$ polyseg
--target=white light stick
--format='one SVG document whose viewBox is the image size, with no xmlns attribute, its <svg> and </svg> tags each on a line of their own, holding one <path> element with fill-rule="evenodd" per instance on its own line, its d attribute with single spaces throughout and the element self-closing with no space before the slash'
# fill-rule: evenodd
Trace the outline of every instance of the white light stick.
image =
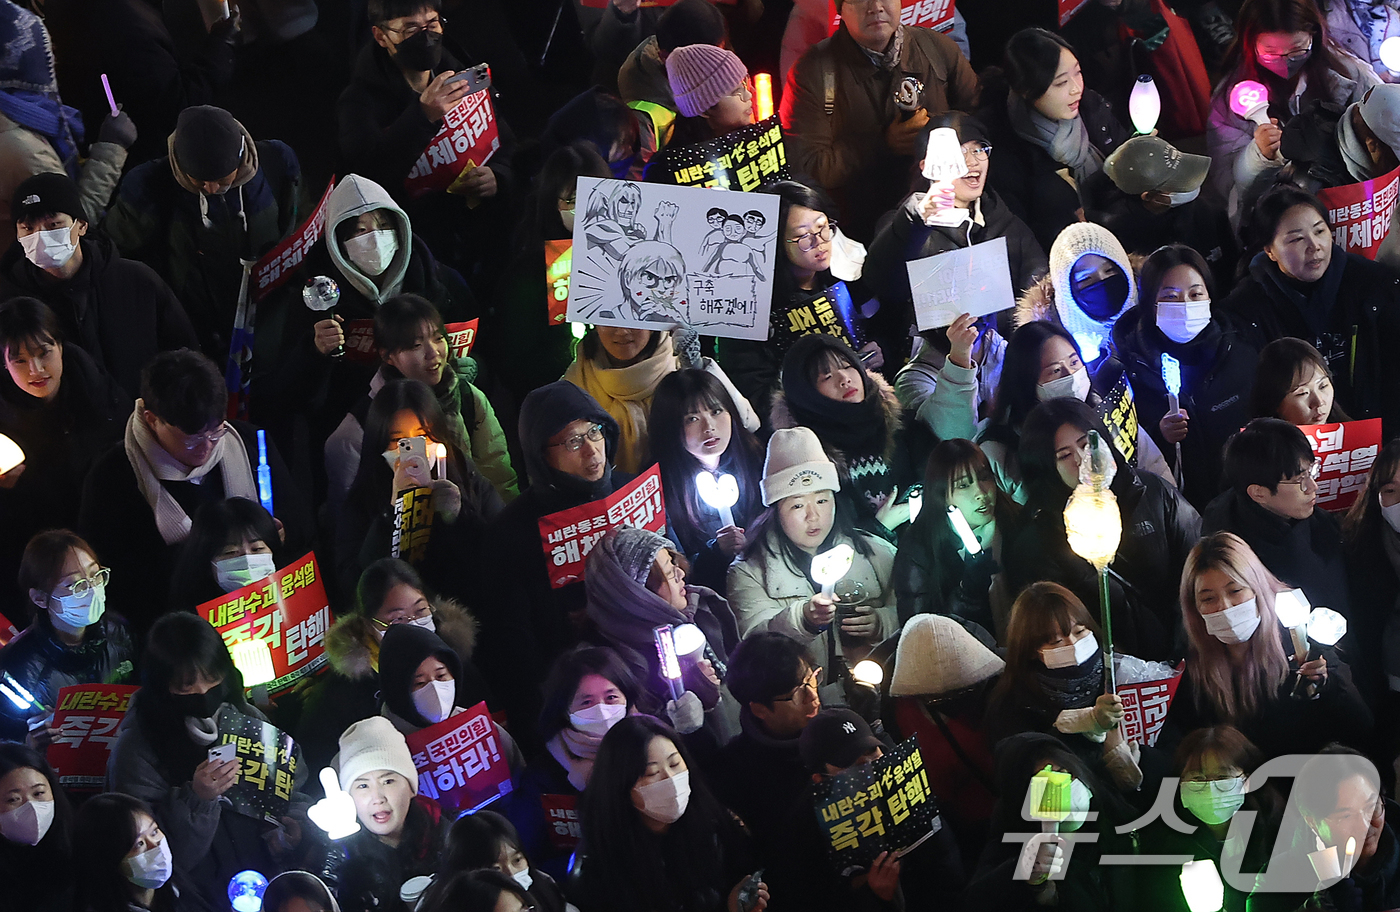
<svg viewBox="0 0 1400 912">
<path fill-rule="evenodd" d="M 697 492 L 704 502 L 718 511 L 722 528 L 734 527 L 734 520 L 731 508 L 737 503 L 739 492 L 736 479 L 732 474 L 724 473 L 716 477 L 708 471 L 700 471 L 696 477 Z"/>
<path fill-rule="evenodd" d="M 25 455 L 22 449 L 10 438 L 4 434 L 0 434 L 0 476 L 7 473 L 25 461 Z"/>
<path fill-rule="evenodd" d="M 966 175 L 969 170 L 956 131 L 948 126 L 933 129 L 930 135 L 921 174 L 932 182 L 929 193 L 935 195 L 951 189 L 953 181 Z M 939 208 L 930 218 L 935 225 L 956 226 L 965 221 L 965 214 L 957 212 L 955 208 Z"/>
<path fill-rule="evenodd" d="M 1309 650 L 1307 631 L 1308 614 L 1311 606 L 1301 589 L 1291 589 L 1275 594 L 1275 612 L 1280 622 L 1289 628 L 1296 654 L 1302 662 L 1305 658 Z"/>
<path fill-rule="evenodd" d="M 1308 619 L 1306 627 L 1308 638 L 1314 642 L 1333 647 L 1347 631 L 1347 619 L 1337 612 L 1329 608 L 1320 606 L 1313 609 Z"/>
<path fill-rule="evenodd" d="M 909 520 L 911 524 L 916 521 L 921 511 L 922 505 L 922 491 L 918 489 L 914 489 L 908 496 L 907 501 L 910 513 Z"/>
<path fill-rule="evenodd" d="M 445 478 L 445 465 L 447 453 L 447 447 L 443 444 L 439 443 L 434 445 L 435 450 L 437 477 L 441 479 Z"/>
<path fill-rule="evenodd" d="M 673 649 L 677 657 L 690 657 L 702 651 L 707 644 L 707 640 L 703 632 L 694 624 L 683 624 L 675 626 L 672 630 Z"/>
<path fill-rule="evenodd" d="M 813 557 L 811 571 L 812 578 L 823 586 L 821 592 L 824 596 L 830 597 L 834 595 L 834 587 L 848 572 L 853 562 L 854 552 L 851 546 L 843 543 Z"/>
<path fill-rule="evenodd" d="M 859 662 L 852 668 L 852 677 L 858 682 L 877 689 L 882 683 L 884 678 L 884 670 L 880 663 L 867 659 Z"/>
<path fill-rule="evenodd" d="M 1224 901 L 1224 887 L 1219 874 L 1212 859 L 1194 860 L 1183 864 L 1179 877 L 1183 894 L 1191 912 L 1217 912 L 1222 908 Z"/>
<path fill-rule="evenodd" d="M 1179 361 L 1165 352 L 1161 356 L 1161 366 L 1163 380 L 1168 392 L 1170 412 L 1174 415 L 1180 414 L 1179 396 L 1181 387 L 1181 374 Z M 1184 487 L 1184 469 L 1180 440 L 1175 445 L 1176 469 L 1179 476 L 1178 481 L 1178 489 Z"/>
<path fill-rule="evenodd" d="M 654 628 L 654 635 L 661 671 L 668 683 L 673 700 L 679 700 L 684 692 L 684 688 L 681 682 L 682 673 L 678 662 L 673 633 L 673 628 L 669 625 L 661 625 Z"/>
<path fill-rule="evenodd" d="M 1150 75 L 1143 74 L 1138 77 L 1130 93 L 1129 104 L 1130 118 L 1138 134 L 1145 135 L 1151 134 L 1161 113 L 1161 98 L 1155 82 Z"/>
<path fill-rule="evenodd" d="M 1343 876 L 1349 876 L 1353 868 L 1355 861 L 1354 857 L 1356 848 L 1356 841 L 1355 837 L 1348 837 L 1345 848 L 1345 856 L 1343 870 Z"/>
<path fill-rule="evenodd" d="M 1392 36 L 1382 41 L 1378 49 L 1381 62 L 1393 75 L 1400 75 L 1400 36 Z"/>
<path fill-rule="evenodd" d="M 336 771 L 330 767 L 324 767 L 320 773 L 320 778 L 326 797 L 317 802 L 308 809 L 307 816 L 333 840 L 344 839 L 359 831 L 360 827 L 357 818 L 353 799 L 340 788 Z"/>
<path fill-rule="evenodd" d="M 975 556 L 982 550 L 981 546 L 960 508 L 951 504 L 948 508 L 948 515 L 951 526 L 960 538 L 969 556 Z"/>
</svg>

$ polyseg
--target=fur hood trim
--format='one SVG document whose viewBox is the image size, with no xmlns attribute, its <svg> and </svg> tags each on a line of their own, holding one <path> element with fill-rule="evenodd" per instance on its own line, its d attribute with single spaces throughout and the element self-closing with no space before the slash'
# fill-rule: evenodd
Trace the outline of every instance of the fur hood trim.
<svg viewBox="0 0 1400 912">
<path fill-rule="evenodd" d="M 1013 327 L 1017 328 L 1029 322 L 1043 320 L 1063 326 L 1055 304 L 1056 298 L 1054 284 L 1051 276 L 1045 275 L 1028 288 L 1017 300 L 1014 312 Z M 1132 268 L 1134 288 L 1141 271 L 1141 267 L 1147 256 L 1139 254 L 1130 254 L 1128 259 Z"/>
<path fill-rule="evenodd" d="M 895 448 L 896 436 L 903 423 L 903 408 L 894 389 L 882 375 L 873 371 L 866 372 L 879 390 L 887 428 L 887 438 L 884 456 L 887 460 L 891 457 Z M 770 414 L 770 421 L 772 429 L 790 428 L 799 426 L 788 405 L 783 390 L 779 387 L 774 394 Z M 840 457 L 836 460 L 844 466 L 846 459 L 837 451 L 834 455 Z M 835 450 L 822 441 L 824 447 L 829 451 Z"/>
<path fill-rule="evenodd" d="M 377 675 L 379 640 L 373 620 L 353 612 L 337 620 L 326 634 L 325 647 L 330 666 L 336 673 L 353 680 L 361 680 Z M 453 599 L 440 599 L 433 603 L 432 610 L 438 634 L 458 655 L 464 663 L 470 662 L 475 648 L 477 635 L 477 621 L 465 607 Z"/>
</svg>

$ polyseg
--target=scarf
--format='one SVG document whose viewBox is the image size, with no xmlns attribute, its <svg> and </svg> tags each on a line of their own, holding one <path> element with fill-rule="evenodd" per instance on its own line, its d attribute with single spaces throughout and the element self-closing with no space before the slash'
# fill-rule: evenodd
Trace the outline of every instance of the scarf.
<svg viewBox="0 0 1400 912">
<path fill-rule="evenodd" d="M 904 35 L 904 25 L 898 25 L 890 44 L 884 52 L 874 52 L 858 44 L 863 54 L 880 70 L 893 70 L 901 60 Z"/>
<path fill-rule="evenodd" d="M 617 470 L 632 474 L 638 473 L 652 464 L 648 439 L 648 416 L 656 387 L 663 377 L 677 369 L 677 361 L 670 332 L 665 332 L 655 351 L 650 357 L 628 367 L 614 368 L 608 366 L 607 354 L 600 348 L 594 358 L 579 356 L 570 366 L 563 377 L 588 393 L 619 423 L 621 433 L 614 465 Z"/>
<path fill-rule="evenodd" d="M 1093 659 L 1081 665 L 1070 668 L 1038 670 L 1035 676 L 1040 686 L 1042 696 L 1058 710 L 1084 708 L 1093 705 L 1103 686 L 1103 653 L 1100 649 Z"/>
<path fill-rule="evenodd" d="M 861 371 L 864 382 L 864 399 L 859 403 L 837 401 L 822 395 L 808 379 L 806 366 L 828 348 L 858 366 L 862 363 L 854 352 L 836 337 L 824 334 L 812 334 L 799 338 L 784 357 L 781 378 L 783 392 L 796 424 L 810 428 L 824 444 L 839 449 L 851 462 L 862 457 L 872 460 L 883 460 L 889 441 L 882 389 L 862 366 Z"/>
<path fill-rule="evenodd" d="M 565 769 L 569 783 L 580 792 L 584 790 L 590 776 L 599 746 L 604 736 L 595 736 L 570 728 L 563 729 L 553 738 L 547 742 L 546 747 L 552 757 Z"/>
<path fill-rule="evenodd" d="M 0 101 L 0 112 L 16 123 L 43 135 L 54 148 L 70 178 L 78 179 L 78 145 L 85 136 L 81 112 L 62 103 L 55 76 L 54 58 L 48 33 L 37 15 L 12 3 L 5 3 L 0 21 Z"/>
<path fill-rule="evenodd" d="M 1315 339 L 1308 339 L 1327 357 L 1334 373 L 1344 374 L 1332 360 L 1336 352 L 1329 352 L 1329 346 L 1322 341 L 1330 326 L 1330 318 L 1347 262 L 1346 252 L 1334 244 L 1329 265 L 1323 276 L 1313 283 L 1304 283 L 1288 278 L 1264 252 L 1257 254 L 1251 262 L 1250 271 L 1275 301 L 1281 298 L 1291 303 L 1306 322 Z"/>
<path fill-rule="evenodd" d="M 152 510 L 158 530 L 167 545 L 179 543 L 189 535 L 191 519 L 161 482 L 170 481 L 198 481 L 216 468 L 221 472 L 225 497 L 242 497 L 257 503 L 259 498 L 251 467 L 241 437 L 232 429 L 218 441 L 209 459 L 199 467 L 191 468 L 177 461 L 162 447 L 141 417 L 145 402 L 138 398 L 134 410 L 127 423 L 124 440 L 125 452 L 134 472 L 139 490 Z"/>
<path fill-rule="evenodd" d="M 1068 120 L 1053 121 L 1041 114 L 1023 98 L 1013 92 L 1008 95 L 1008 112 L 1013 129 L 1019 137 L 1043 149 L 1056 161 L 1069 167 L 1076 182 L 1081 185 L 1090 177 L 1102 170 L 1104 156 L 1090 141 L 1088 131 L 1082 118 L 1078 116 Z"/>
</svg>

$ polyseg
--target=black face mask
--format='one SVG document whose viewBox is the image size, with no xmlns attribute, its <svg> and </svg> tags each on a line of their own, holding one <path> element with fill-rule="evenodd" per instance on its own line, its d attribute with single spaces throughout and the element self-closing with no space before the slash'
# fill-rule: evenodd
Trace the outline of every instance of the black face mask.
<svg viewBox="0 0 1400 912">
<path fill-rule="evenodd" d="M 225 685 L 221 683 L 203 694 L 172 694 L 169 699 L 174 710 L 181 716 L 203 719 L 213 717 L 218 711 L 224 700 Z"/>
<path fill-rule="evenodd" d="M 1093 319 L 1102 322 L 1108 320 L 1117 315 L 1127 300 L 1129 288 L 1127 277 L 1121 273 L 1110 276 L 1099 282 L 1095 282 L 1073 292 L 1076 300 L 1082 310 Z"/>
<path fill-rule="evenodd" d="M 443 50 L 442 45 L 442 35 L 425 29 L 398 43 L 395 47 L 394 59 L 406 72 L 419 72 L 436 69 L 440 62 Z"/>
</svg>

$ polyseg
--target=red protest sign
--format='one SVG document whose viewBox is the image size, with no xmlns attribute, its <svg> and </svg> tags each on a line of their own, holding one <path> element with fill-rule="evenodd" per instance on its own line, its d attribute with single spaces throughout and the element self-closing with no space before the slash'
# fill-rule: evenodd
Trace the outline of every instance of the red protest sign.
<svg viewBox="0 0 1400 912">
<path fill-rule="evenodd" d="M 378 360 L 374 337 L 374 321 L 370 319 L 351 320 L 343 326 L 345 337 L 345 359 L 350 362 L 360 364 L 377 364 Z"/>
<path fill-rule="evenodd" d="M 314 553 L 309 553 L 266 579 L 253 583 L 199 606 L 196 611 L 218 629 L 228 647 L 251 638 L 267 642 L 272 658 L 275 678 L 266 685 L 269 694 L 280 693 L 326 665 L 323 641 L 331 622 L 331 614 Z"/>
<path fill-rule="evenodd" d="M 567 308 L 572 261 L 572 239 L 545 241 L 545 255 L 548 323 L 552 326 L 565 322 Z"/>
<path fill-rule="evenodd" d="M 1318 491 L 1316 505 L 1331 512 L 1340 512 L 1348 509 L 1366 483 L 1366 479 L 1379 451 L 1382 440 L 1381 418 L 1374 418 L 1343 423 L 1301 426 L 1300 430 L 1308 437 L 1315 455 L 1322 463 L 1317 482 Z"/>
<path fill-rule="evenodd" d="M 478 327 L 478 318 L 463 322 L 446 324 L 447 336 L 450 357 L 455 360 L 467 357 L 474 346 Z"/>
<path fill-rule="evenodd" d="M 486 164 L 500 145 L 498 126 L 488 88 L 465 97 L 446 113 L 442 127 L 420 156 L 405 180 L 404 185 L 410 196 L 416 198 L 435 191 L 457 192 L 456 184 L 459 178 L 474 168 Z"/>
<path fill-rule="evenodd" d="M 1328 210 L 1328 222 L 1332 227 L 1336 244 L 1346 250 L 1374 259 L 1381 243 L 1388 234 L 1400 189 L 1400 167 L 1381 177 L 1357 183 L 1318 190 L 1317 197 Z"/>
<path fill-rule="evenodd" d="M 902 0 L 900 18 L 902 25 L 928 28 L 947 33 L 953 28 L 955 7 L 954 0 Z M 837 11 L 838 5 L 834 0 L 829 3 L 829 35 L 834 34 L 842 19 Z"/>
<path fill-rule="evenodd" d="M 256 262 L 253 268 L 252 282 L 254 299 L 260 301 L 270 292 L 287 280 L 309 251 L 319 239 L 324 229 L 328 199 L 335 185 L 335 180 L 333 175 L 314 211 L 297 229 Z"/>
<path fill-rule="evenodd" d="M 1180 683 L 1181 675 L 1179 671 L 1174 676 L 1165 679 L 1127 684 L 1118 683 L 1116 691 L 1123 703 L 1124 717 L 1120 725 L 1124 739 L 1155 747 L 1172 700 Z"/>
<path fill-rule="evenodd" d="M 1059 27 L 1062 27 L 1070 21 L 1086 4 L 1089 0 L 1058 0 Z"/>
<path fill-rule="evenodd" d="M 629 525 L 660 533 L 664 532 L 666 524 L 664 504 L 659 467 L 654 465 L 630 483 L 603 499 L 545 516 L 538 521 L 546 560 L 546 571 L 553 589 L 583 580 L 586 559 L 594 544 L 613 526 Z"/>
<path fill-rule="evenodd" d="M 46 755 L 62 786 L 75 789 L 101 790 L 104 786 L 108 760 L 131 697 L 138 688 L 132 685 L 88 684 L 60 688 L 51 726 L 59 731 L 48 748 Z"/>
<path fill-rule="evenodd" d="M 510 773 L 485 702 L 408 736 L 406 740 L 419 776 L 419 794 L 435 800 L 453 817 L 463 812 L 471 812 L 513 790 Z"/>
<path fill-rule="evenodd" d="M 542 794 L 540 798 L 549 829 L 548 836 L 550 844 L 557 849 L 570 852 L 577 848 L 581 835 L 581 831 L 577 810 L 577 795 Z"/>
</svg>

